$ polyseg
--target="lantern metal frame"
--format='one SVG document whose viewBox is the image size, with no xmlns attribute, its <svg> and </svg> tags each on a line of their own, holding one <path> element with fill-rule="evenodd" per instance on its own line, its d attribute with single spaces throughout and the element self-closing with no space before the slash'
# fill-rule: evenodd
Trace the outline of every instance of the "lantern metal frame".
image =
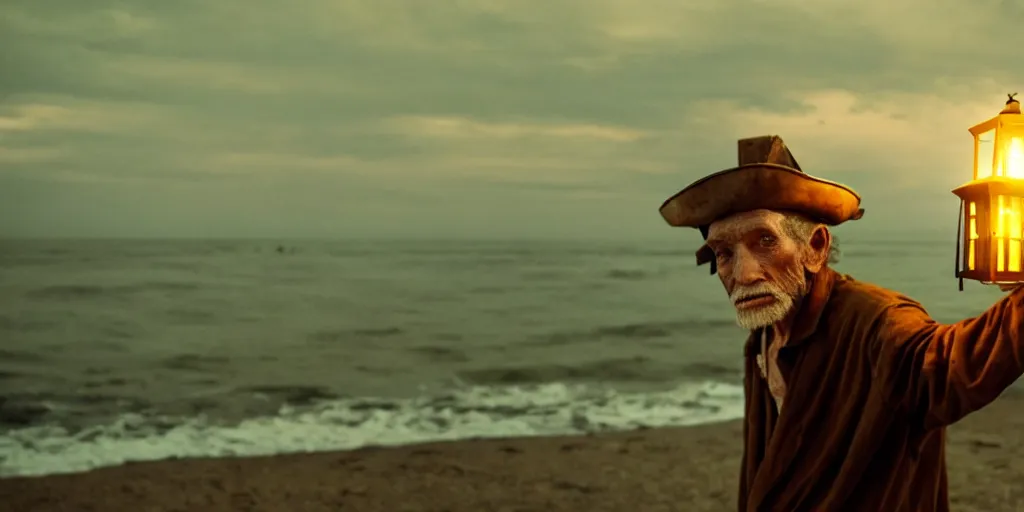
<svg viewBox="0 0 1024 512">
<path fill-rule="evenodd" d="M 955 274 L 962 292 L 964 279 L 976 280 L 984 284 L 1024 283 L 1024 190 L 1024 155 L 1016 155 L 1020 160 L 1012 160 L 1012 142 L 1019 138 L 1024 145 L 1024 118 L 1021 114 L 1020 105 L 1014 94 L 1009 94 L 1004 108 L 998 115 L 968 129 L 974 138 L 974 166 L 973 180 L 951 191 L 961 199 L 958 218 L 956 261 Z M 984 144 L 991 144 L 992 155 L 990 164 L 980 159 Z M 992 140 L 981 140 L 988 133 L 994 134 Z M 1021 175 L 1017 176 L 1008 175 L 1015 171 Z M 1023 167 L 1018 170 L 1010 164 Z"/>
</svg>

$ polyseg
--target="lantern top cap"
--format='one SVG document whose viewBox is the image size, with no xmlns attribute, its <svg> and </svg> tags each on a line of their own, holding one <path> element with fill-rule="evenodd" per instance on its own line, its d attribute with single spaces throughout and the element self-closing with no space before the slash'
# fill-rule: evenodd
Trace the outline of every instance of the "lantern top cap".
<svg viewBox="0 0 1024 512">
<path fill-rule="evenodd" d="M 1017 94 L 1016 92 L 1007 94 L 1008 98 L 1003 109 L 999 114 L 1021 114 L 1021 110 L 1019 101 L 1015 98 Z"/>
</svg>

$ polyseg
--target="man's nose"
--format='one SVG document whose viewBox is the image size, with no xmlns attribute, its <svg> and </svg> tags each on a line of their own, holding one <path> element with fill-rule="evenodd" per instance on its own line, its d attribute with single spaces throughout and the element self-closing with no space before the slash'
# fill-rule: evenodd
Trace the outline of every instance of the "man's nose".
<svg viewBox="0 0 1024 512">
<path fill-rule="evenodd" d="M 733 276 L 737 284 L 747 286 L 755 284 L 762 280 L 763 276 L 759 262 L 751 255 L 745 252 L 736 253 Z"/>
</svg>

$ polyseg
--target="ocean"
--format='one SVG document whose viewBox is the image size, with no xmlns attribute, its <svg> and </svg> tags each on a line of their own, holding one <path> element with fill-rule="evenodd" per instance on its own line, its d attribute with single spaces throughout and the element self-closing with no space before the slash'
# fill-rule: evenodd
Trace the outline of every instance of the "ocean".
<svg viewBox="0 0 1024 512">
<path fill-rule="evenodd" d="M 741 361 L 743 339 L 718 280 L 694 265 L 695 236 L 645 242 L 522 241 L 103 241 L 0 241 L 0 476 L 74 472 L 125 461 L 200 456 L 228 456 L 328 450 L 469 437 L 574 434 L 643 427 L 698 424 L 739 418 L 742 414 Z M 955 321 L 982 312 L 1001 292 L 975 284 L 958 293 L 953 271 L 954 241 L 907 237 L 846 242 L 838 270 L 915 296 L 939 321 Z"/>
</svg>

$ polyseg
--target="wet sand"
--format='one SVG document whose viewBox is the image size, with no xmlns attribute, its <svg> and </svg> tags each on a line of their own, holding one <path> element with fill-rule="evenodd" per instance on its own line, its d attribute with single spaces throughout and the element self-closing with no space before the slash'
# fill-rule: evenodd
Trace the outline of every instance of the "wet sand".
<svg viewBox="0 0 1024 512">
<path fill-rule="evenodd" d="M 433 512 L 688 511 L 727 511 L 735 509 L 741 424 L 732 422 L 688 428 L 655 429 L 591 436 L 458 441 L 340 452 L 225 459 L 195 459 L 134 463 L 76 474 L 0 480 L 0 512 L 80 511 L 147 512 L 261 511 L 272 512 Z M 1010 393 L 951 428 L 948 453 L 953 510 L 963 512 L 995 512 L 1024 510 L 1024 396 Z"/>
</svg>

